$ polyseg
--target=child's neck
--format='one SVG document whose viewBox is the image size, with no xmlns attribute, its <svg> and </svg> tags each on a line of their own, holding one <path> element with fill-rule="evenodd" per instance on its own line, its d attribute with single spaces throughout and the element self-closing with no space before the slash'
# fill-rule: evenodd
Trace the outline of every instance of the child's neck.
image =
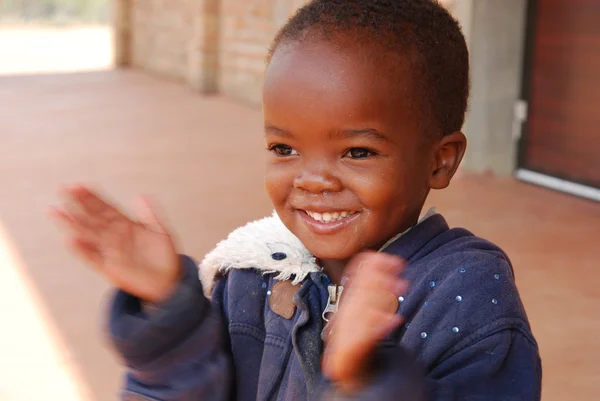
<svg viewBox="0 0 600 401">
<path fill-rule="evenodd" d="M 340 285 L 344 276 L 344 272 L 349 260 L 331 259 L 318 259 L 318 264 L 322 267 L 324 272 L 329 278 L 333 284 Z M 410 218 L 409 218 L 407 223 L 403 224 L 401 228 L 397 231 L 400 233 L 404 233 L 410 228 L 418 224 L 419 220 L 419 215 L 422 209 L 420 209 Z M 384 246 L 385 244 L 380 245 Z"/>
<path fill-rule="evenodd" d="M 319 263 L 323 270 L 332 282 L 334 284 L 340 284 L 344 276 L 344 271 L 348 261 L 346 260 L 321 259 L 320 259 L 319 258 Z"/>
</svg>

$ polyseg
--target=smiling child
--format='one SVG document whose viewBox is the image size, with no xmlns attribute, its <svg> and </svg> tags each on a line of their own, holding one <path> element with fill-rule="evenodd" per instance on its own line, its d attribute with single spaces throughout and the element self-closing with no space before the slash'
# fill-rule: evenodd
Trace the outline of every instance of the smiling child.
<svg viewBox="0 0 600 401">
<path fill-rule="evenodd" d="M 433 211 L 423 215 L 423 206 L 430 191 L 447 188 L 467 148 L 462 130 L 469 91 L 469 55 L 459 25 L 436 0 L 313 0 L 300 9 L 279 32 L 270 48 L 264 80 L 263 104 L 266 147 L 269 153 L 265 184 L 276 214 L 236 230 L 203 260 L 199 281 L 197 262 L 178 253 L 172 238 L 146 201 L 141 203 L 139 219 L 133 221 L 83 185 L 66 189 L 70 205 L 53 213 L 68 229 L 70 247 L 118 288 L 110 313 L 110 337 L 128 369 L 123 400 L 406 400 L 540 400 L 541 368 L 538 349 L 515 284 L 512 266 L 502 249 L 462 228 L 450 228 L 441 214 Z"/>
</svg>

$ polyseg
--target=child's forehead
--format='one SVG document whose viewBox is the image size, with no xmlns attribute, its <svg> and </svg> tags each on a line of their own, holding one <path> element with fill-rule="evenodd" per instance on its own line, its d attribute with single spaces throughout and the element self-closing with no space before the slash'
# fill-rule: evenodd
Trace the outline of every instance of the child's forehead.
<svg viewBox="0 0 600 401">
<path fill-rule="evenodd" d="M 296 45 L 282 48 L 280 54 L 275 54 L 266 72 L 263 99 L 265 125 L 272 125 L 298 133 L 303 132 L 339 133 L 345 130 L 371 128 L 386 133 L 397 132 L 401 126 L 405 132 L 418 128 L 420 113 L 415 112 L 411 94 L 412 81 L 408 72 L 407 64 L 400 59 L 371 54 L 369 49 L 363 50 L 354 44 L 344 47 L 326 42 L 313 42 L 302 46 Z"/>
<path fill-rule="evenodd" d="M 353 41 L 341 40 L 314 40 L 297 42 L 283 45 L 276 51 L 267 68 L 265 76 L 265 94 L 278 91 L 299 91 L 308 95 L 313 94 L 316 100 L 324 96 L 338 93 L 343 96 L 358 96 L 373 100 L 385 98 L 391 101 L 406 101 L 406 97 L 410 95 L 414 80 L 411 69 L 413 64 L 408 57 L 403 58 L 397 53 L 385 50 L 380 46 L 371 46 Z"/>
<path fill-rule="evenodd" d="M 344 64 L 389 70 L 393 66 L 400 69 L 410 67 L 416 53 L 413 49 L 399 50 L 403 47 L 392 48 L 374 40 L 354 35 L 339 34 L 334 36 L 311 35 L 301 39 L 280 43 L 273 55 L 269 65 L 275 60 L 283 57 L 292 58 L 296 61 L 303 59 L 313 61 L 325 61 L 330 60 L 339 64 Z"/>
</svg>

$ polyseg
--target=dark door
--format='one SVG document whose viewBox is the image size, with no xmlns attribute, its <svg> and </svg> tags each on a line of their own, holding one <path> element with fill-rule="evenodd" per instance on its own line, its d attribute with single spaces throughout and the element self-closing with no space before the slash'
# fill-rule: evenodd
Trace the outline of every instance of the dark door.
<svg viewBox="0 0 600 401">
<path fill-rule="evenodd" d="M 528 39 L 526 51 L 524 97 L 528 102 L 528 115 L 520 145 L 519 167 L 574 182 L 600 188 L 600 0 L 532 0 L 529 7 Z"/>
</svg>

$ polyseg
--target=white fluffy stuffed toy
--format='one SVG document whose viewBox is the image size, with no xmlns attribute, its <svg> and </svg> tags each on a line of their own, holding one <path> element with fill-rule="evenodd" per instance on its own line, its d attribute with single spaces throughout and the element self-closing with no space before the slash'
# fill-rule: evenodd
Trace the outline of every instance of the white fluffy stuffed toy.
<svg viewBox="0 0 600 401">
<path fill-rule="evenodd" d="M 275 277 L 276 280 L 289 280 L 293 277 L 293 284 L 299 284 L 309 273 L 320 271 L 315 258 L 304 246 L 297 237 L 288 230 L 275 212 L 270 216 L 250 223 L 233 231 L 227 238 L 219 243 L 216 248 L 206 255 L 199 267 L 199 274 L 205 293 L 209 296 L 213 289 L 215 278 L 225 273 L 231 269 L 259 269 L 263 274 L 278 273 Z"/>
</svg>

